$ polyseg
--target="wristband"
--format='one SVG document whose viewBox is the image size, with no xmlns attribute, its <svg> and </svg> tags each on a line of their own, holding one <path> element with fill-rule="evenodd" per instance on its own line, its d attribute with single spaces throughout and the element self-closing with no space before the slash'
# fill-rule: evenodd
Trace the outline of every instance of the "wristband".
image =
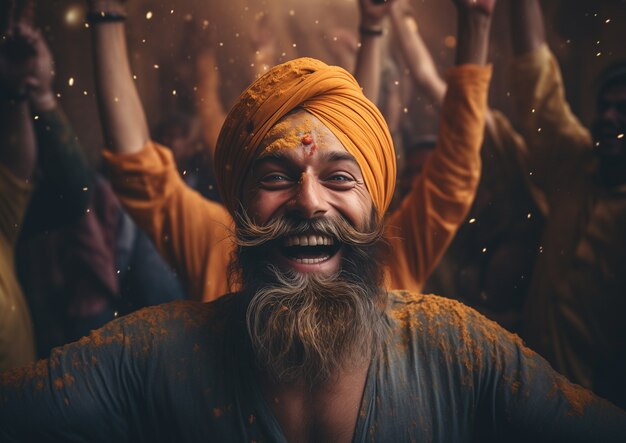
<svg viewBox="0 0 626 443">
<path fill-rule="evenodd" d="M 115 22 L 126 21 L 126 15 L 114 12 L 101 11 L 99 12 L 91 12 L 87 13 L 85 18 L 87 23 L 92 24 L 106 23 Z"/>
<path fill-rule="evenodd" d="M 359 29 L 359 33 L 363 35 L 372 36 L 382 36 L 384 33 L 383 29 L 370 28 L 362 26 L 360 26 Z"/>
</svg>

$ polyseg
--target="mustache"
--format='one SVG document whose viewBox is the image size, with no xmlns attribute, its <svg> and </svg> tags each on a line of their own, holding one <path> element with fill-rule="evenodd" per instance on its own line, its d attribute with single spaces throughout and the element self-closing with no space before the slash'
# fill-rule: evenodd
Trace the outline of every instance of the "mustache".
<svg viewBox="0 0 626 443">
<path fill-rule="evenodd" d="M 292 217 L 284 216 L 274 218 L 264 225 L 257 224 L 244 212 L 236 213 L 236 230 L 234 240 L 238 247 L 257 247 L 277 240 L 283 237 L 307 233 L 313 233 L 335 238 L 345 244 L 356 246 L 370 246 L 378 242 L 383 237 L 383 225 L 379 223 L 369 223 L 369 227 L 364 231 L 359 231 L 343 217 L 320 217 L 312 219 L 296 219 Z"/>
</svg>

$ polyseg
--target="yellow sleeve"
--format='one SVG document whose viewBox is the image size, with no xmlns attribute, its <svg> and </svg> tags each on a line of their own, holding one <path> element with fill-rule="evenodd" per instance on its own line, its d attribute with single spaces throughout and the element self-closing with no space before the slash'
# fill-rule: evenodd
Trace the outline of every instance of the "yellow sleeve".
<svg viewBox="0 0 626 443">
<path fill-rule="evenodd" d="M 230 237 L 233 222 L 224 206 L 206 199 L 186 185 L 178 174 L 171 152 L 167 149 L 149 141 L 140 152 L 128 155 L 116 155 L 106 150 L 103 154 L 109 170 L 111 182 L 118 197 L 135 222 L 148 234 L 160 252 L 175 270 L 192 299 L 207 301 L 214 299 L 228 292 L 227 269 L 233 247 Z"/>
<path fill-rule="evenodd" d="M 478 185 L 480 174 L 480 147 L 483 140 L 487 93 L 491 74 L 491 66 L 464 65 L 450 69 L 447 77 L 448 87 L 442 108 L 437 147 L 425 165 L 422 173 L 411 191 L 402 202 L 399 208 L 388 217 L 386 236 L 392 251 L 386 284 L 390 289 L 404 289 L 419 292 L 425 280 L 438 262 L 470 208 Z"/>
<path fill-rule="evenodd" d="M 567 170 L 576 170 L 568 163 L 589 151 L 592 145 L 591 135 L 572 112 L 566 100 L 561 73 L 557 61 L 545 43 L 536 50 L 518 57 L 514 61 L 512 67 L 512 87 L 516 110 L 520 124 L 520 131 L 527 144 L 529 152 L 529 173 L 537 184 L 545 191 L 553 188 L 551 181 L 563 167 Z"/>
<path fill-rule="evenodd" d="M 548 207 L 545 195 L 541 189 L 536 186 L 530 175 L 528 147 L 520 134 L 515 130 L 507 117 L 497 110 L 490 110 L 486 125 L 485 138 L 481 155 L 483 160 L 481 181 L 481 185 L 492 193 L 507 194 L 509 198 L 516 195 L 521 188 L 529 193 L 537 207 L 543 215 L 547 215 Z M 510 205 L 517 206 L 518 202 L 511 201 Z"/>
<path fill-rule="evenodd" d="M 32 185 L 25 180 L 15 177 L 5 166 L 0 164 L 0 372 L 32 362 L 36 356 L 32 325 L 29 310 L 16 276 L 14 259 L 15 249 L 15 244 L 19 235 L 23 220 L 33 189 Z"/>
<path fill-rule="evenodd" d="M 13 248 L 19 235 L 25 213 L 32 194 L 33 186 L 26 180 L 20 179 L 15 176 L 4 166 L 0 164 L 0 234 L 9 248 Z"/>
</svg>

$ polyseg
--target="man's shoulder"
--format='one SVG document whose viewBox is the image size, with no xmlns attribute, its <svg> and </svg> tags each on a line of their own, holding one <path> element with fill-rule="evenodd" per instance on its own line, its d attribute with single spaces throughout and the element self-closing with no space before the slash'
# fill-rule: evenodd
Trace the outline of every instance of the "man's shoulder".
<svg viewBox="0 0 626 443">
<path fill-rule="evenodd" d="M 212 302 L 204 302 L 185 300 L 180 300 L 144 308 L 120 318 L 111 324 L 111 328 L 141 335 L 142 331 L 153 337 L 178 337 L 182 339 L 186 336 L 197 334 L 210 336 L 218 335 L 239 312 L 238 298 L 236 294 L 228 294 Z M 114 323 L 118 323 L 117 328 Z"/>
<path fill-rule="evenodd" d="M 457 301 L 432 294 L 424 294 L 407 291 L 391 291 L 389 295 L 387 314 L 398 332 L 405 336 L 412 336 L 420 342 L 429 337 L 447 337 L 456 335 L 457 331 L 467 323 L 466 317 L 474 315 L 473 310 Z"/>
<path fill-rule="evenodd" d="M 422 343 L 435 342 L 440 345 L 444 342 L 457 344 L 467 348 L 488 347 L 505 344 L 524 349 L 524 344 L 518 336 L 507 331 L 495 322 L 487 318 L 472 308 L 456 300 L 431 294 L 420 294 L 407 291 L 390 291 L 387 315 L 396 326 L 398 332 L 405 337 L 409 337 Z"/>
<path fill-rule="evenodd" d="M 451 317 L 464 318 L 468 316 L 480 316 L 477 312 L 471 308 L 456 300 L 432 294 L 425 294 L 402 290 L 389 291 L 389 297 L 388 312 L 393 318 L 400 319 L 411 319 L 434 320 L 438 318 L 447 318 Z"/>
</svg>

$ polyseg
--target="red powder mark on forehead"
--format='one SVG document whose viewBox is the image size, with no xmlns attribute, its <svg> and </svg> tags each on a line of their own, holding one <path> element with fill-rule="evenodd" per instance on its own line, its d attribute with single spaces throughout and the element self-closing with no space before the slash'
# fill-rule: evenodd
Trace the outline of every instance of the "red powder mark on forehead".
<svg viewBox="0 0 626 443">
<path fill-rule="evenodd" d="M 315 144 L 311 146 L 308 153 L 309 156 L 312 156 L 318 148 L 319 147 Z"/>
<path fill-rule="evenodd" d="M 313 143 L 313 139 L 311 135 L 309 134 L 305 134 L 301 139 L 302 144 L 307 145 Z"/>
</svg>

